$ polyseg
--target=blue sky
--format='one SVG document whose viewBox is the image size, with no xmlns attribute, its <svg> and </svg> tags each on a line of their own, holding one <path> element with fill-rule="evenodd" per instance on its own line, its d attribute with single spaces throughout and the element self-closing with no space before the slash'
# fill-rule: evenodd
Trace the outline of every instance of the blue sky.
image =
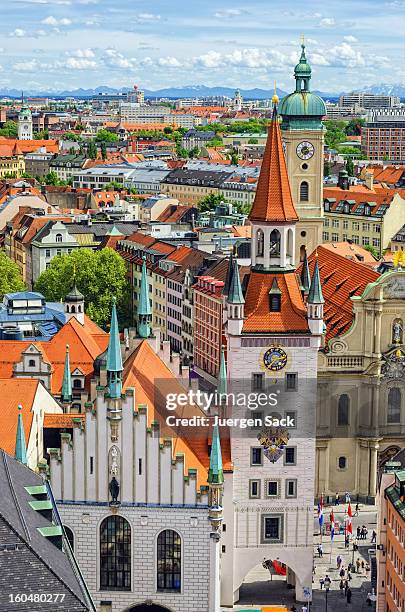
<svg viewBox="0 0 405 612">
<path fill-rule="evenodd" d="M 405 82 L 405 47 L 403 35 L 405 23 L 405 0 L 340 0 L 336 2 L 285 0 L 217 0 L 44 0 L 9 0 L 0 25 L 0 87 L 51 90 L 102 85 L 118 87 L 138 84 L 148 89 L 196 84 L 271 88 L 275 78 L 279 87 L 289 91 L 292 87 L 292 70 L 299 53 L 299 40 L 302 32 L 306 35 L 308 55 L 313 67 L 313 89 L 337 92 L 380 82 L 394 83 Z"/>
</svg>

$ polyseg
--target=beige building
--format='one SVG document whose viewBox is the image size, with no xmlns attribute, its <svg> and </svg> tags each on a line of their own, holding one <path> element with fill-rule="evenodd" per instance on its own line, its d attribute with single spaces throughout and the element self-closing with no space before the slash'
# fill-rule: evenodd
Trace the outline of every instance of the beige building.
<svg viewBox="0 0 405 612">
<path fill-rule="evenodd" d="M 6 149 L 9 147 L 4 147 L 0 145 L 0 179 L 7 177 L 12 178 L 20 178 L 25 171 L 25 164 L 24 155 L 16 143 L 11 155 L 8 153 L 2 154 L 2 149 Z"/>
<path fill-rule="evenodd" d="M 373 246 L 381 257 L 384 250 L 389 247 L 392 239 L 401 229 L 405 223 L 405 200 L 393 189 L 381 189 L 371 190 L 364 186 L 354 186 L 348 187 L 345 177 L 340 176 L 338 187 L 324 188 L 323 242 L 338 242 L 351 240 L 355 244 L 365 247 Z"/>
<path fill-rule="evenodd" d="M 363 264 L 352 261 L 320 246 L 318 256 L 322 287 L 325 299 L 325 318 L 326 332 L 325 343 L 318 356 L 317 468 L 316 473 L 316 495 L 333 496 L 347 491 L 356 499 L 373 501 L 376 494 L 378 469 L 402 447 L 405 434 L 405 341 L 403 327 L 405 316 L 405 271 L 397 270 L 380 275 Z M 310 270 L 314 264 L 315 256 L 310 257 Z"/>
<path fill-rule="evenodd" d="M 176 206 L 180 203 L 177 199 L 166 196 L 168 195 L 157 195 L 149 198 L 144 201 L 140 202 L 139 209 L 139 219 L 141 223 L 149 224 L 152 221 L 156 221 L 161 214 L 170 206 Z"/>
<path fill-rule="evenodd" d="M 222 191 L 224 181 L 230 178 L 231 174 L 229 171 L 213 171 L 193 170 L 185 168 L 177 168 L 168 174 L 161 182 L 161 192 L 166 194 L 170 197 L 178 200 L 180 204 L 189 206 L 196 205 L 203 199 L 210 194 L 219 195 Z"/>
</svg>

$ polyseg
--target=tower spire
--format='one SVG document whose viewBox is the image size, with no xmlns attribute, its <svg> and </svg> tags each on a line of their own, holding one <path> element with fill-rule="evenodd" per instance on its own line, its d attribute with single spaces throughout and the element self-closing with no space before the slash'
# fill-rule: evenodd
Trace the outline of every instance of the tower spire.
<svg viewBox="0 0 405 612">
<path fill-rule="evenodd" d="M 18 412 L 19 410 L 18 416 L 17 429 L 15 449 L 15 458 L 20 462 L 27 465 L 27 452 L 23 421 L 21 412 L 23 407 L 19 403 L 18 408 Z"/>
<path fill-rule="evenodd" d="M 61 394 L 61 401 L 65 403 L 70 403 L 72 400 L 72 384 L 70 368 L 69 346 L 67 343 L 66 348 L 66 352 L 64 368 L 63 380 Z"/>
<path fill-rule="evenodd" d="M 240 281 L 239 268 L 237 261 L 236 260 L 233 267 L 233 271 L 231 279 L 228 297 L 228 304 L 244 304 L 245 302 Z"/>
<path fill-rule="evenodd" d="M 210 457 L 210 465 L 208 475 L 208 483 L 210 484 L 219 485 L 223 484 L 224 480 L 223 469 L 222 456 L 219 432 L 218 425 L 214 425 L 213 430 L 211 450 Z"/>
<path fill-rule="evenodd" d="M 268 136 L 254 202 L 249 217 L 250 221 L 257 222 L 298 222 L 298 216 L 293 203 L 283 148 L 277 109 L 278 105 L 274 104 L 272 118 L 268 130 Z"/>
<path fill-rule="evenodd" d="M 141 338 L 148 338 L 151 332 L 150 328 L 151 308 L 149 298 L 149 285 L 147 277 L 146 264 L 146 259 L 144 255 L 143 259 L 141 279 L 140 293 L 138 305 L 138 333 Z"/>
<path fill-rule="evenodd" d="M 315 304 L 323 304 L 324 302 L 321 285 L 318 261 L 318 256 L 316 252 L 316 256 L 314 270 L 309 291 L 308 299 L 308 303 Z"/>
<path fill-rule="evenodd" d="M 217 392 L 220 396 L 227 393 L 227 370 L 226 366 L 224 346 L 221 347 L 220 366 L 218 380 Z"/>
<path fill-rule="evenodd" d="M 123 368 L 117 315 L 116 308 L 116 300 L 114 296 L 113 300 L 108 348 L 107 355 L 107 364 L 106 364 L 109 393 L 112 398 L 118 398 L 121 396 L 122 388 L 122 374 Z"/>
</svg>

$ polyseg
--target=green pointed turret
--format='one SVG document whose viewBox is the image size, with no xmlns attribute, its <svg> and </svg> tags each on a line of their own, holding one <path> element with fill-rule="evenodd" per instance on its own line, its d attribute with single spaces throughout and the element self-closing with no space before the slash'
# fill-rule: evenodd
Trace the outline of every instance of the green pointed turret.
<svg viewBox="0 0 405 612">
<path fill-rule="evenodd" d="M 218 425 L 214 425 L 213 430 L 212 443 L 210 457 L 210 465 L 208 475 L 208 484 L 223 484 L 224 480 L 221 448 Z"/>
<path fill-rule="evenodd" d="M 227 372 L 224 347 L 222 345 L 221 349 L 220 366 L 218 378 L 218 383 L 217 392 L 219 395 L 223 394 L 227 394 Z"/>
<path fill-rule="evenodd" d="M 138 306 L 138 333 L 141 338 L 148 338 L 151 333 L 150 325 L 151 313 L 152 315 L 149 297 L 149 285 L 147 277 L 146 264 L 146 257 L 143 258 L 140 292 Z"/>
<path fill-rule="evenodd" d="M 228 298 L 228 303 L 233 304 L 244 304 L 245 302 L 240 281 L 239 269 L 237 261 L 235 261 L 232 278 L 231 279 L 230 288 Z"/>
<path fill-rule="evenodd" d="M 308 263 L 307 254 L 305 253 L 302 270 L 301 273 L 301 287 L 304 293 L 304 294 L 308 294 L 310 287 L 311 281 L 309 267 Z"/>
<path fill-rule="evenodd" d="M 121 352 L 119 332 L 115 298 L 113 298 L 111 321 L 106 366 L 109 391 L 110 396 L 114 398 L 120 398 L 122 391 L 122 376 L 123 366 Z"/>
<path fill-rule="evenodd" d="M 224 285 L 223 291 L 223 295 L 227 296 L 229 294 L 231 282 L 233 276 L 234 268 L 234 259 L 233 252 L 232 250 L 229 260 L 227 272 Z"/>
<path fill-rule="evenodd" d="M 324 300 L 322 292 L 318 263 L 318 259 L 316 258 L 313 275 L 311 281 L 311 283 L 308 298 L 308 303 L 315 304 L 323 304 Z"/>
<path fill-rule="evenodd" d="M 66 348 L 66 354 L 65 359 L 63 379 L 61 393 L 61 401 L 68 403 L 72 401 L 72 384 L 70 368 L 69 346 L 67 343 Z"/>
<path fill-rule="evenodd" d="M 18 409 L 19 411 L 18 416 L 17 431 L 16 435 L 15 454 L 15 458 L 20 462 L 27 465 L 27 452 L 23 421 L 21 412 L 23 407 L 19 404 Z"/>
</svg>

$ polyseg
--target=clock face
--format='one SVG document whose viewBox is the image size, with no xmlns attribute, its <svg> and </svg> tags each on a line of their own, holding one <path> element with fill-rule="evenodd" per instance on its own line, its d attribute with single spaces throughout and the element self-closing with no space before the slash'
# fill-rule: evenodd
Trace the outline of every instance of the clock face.
<svg viewBox="0 0 405 612">
<path fill-rule="evenodd" d="M 24 124 L 23 127 L 24 130 L 28 130 L 28 125 L 26 124 Z"/>
<path fill-rule="evenodd" d="M 264 353 L 262 357 L 262 368 L 272 371 L 278 371 L 282 369 L 286 366 L 287 362 L 287 355 L 285 351 L 281 347 L 275 346 L 270 346 Z"/>
<path fill-rule="evenodd" d="M 309 160 L 314 154 L 314 150 L 315 152 L 314 146 L 308 141 L 302 141 L 297 147 L 297 154 L 301 160 Z"/>
</svg>

